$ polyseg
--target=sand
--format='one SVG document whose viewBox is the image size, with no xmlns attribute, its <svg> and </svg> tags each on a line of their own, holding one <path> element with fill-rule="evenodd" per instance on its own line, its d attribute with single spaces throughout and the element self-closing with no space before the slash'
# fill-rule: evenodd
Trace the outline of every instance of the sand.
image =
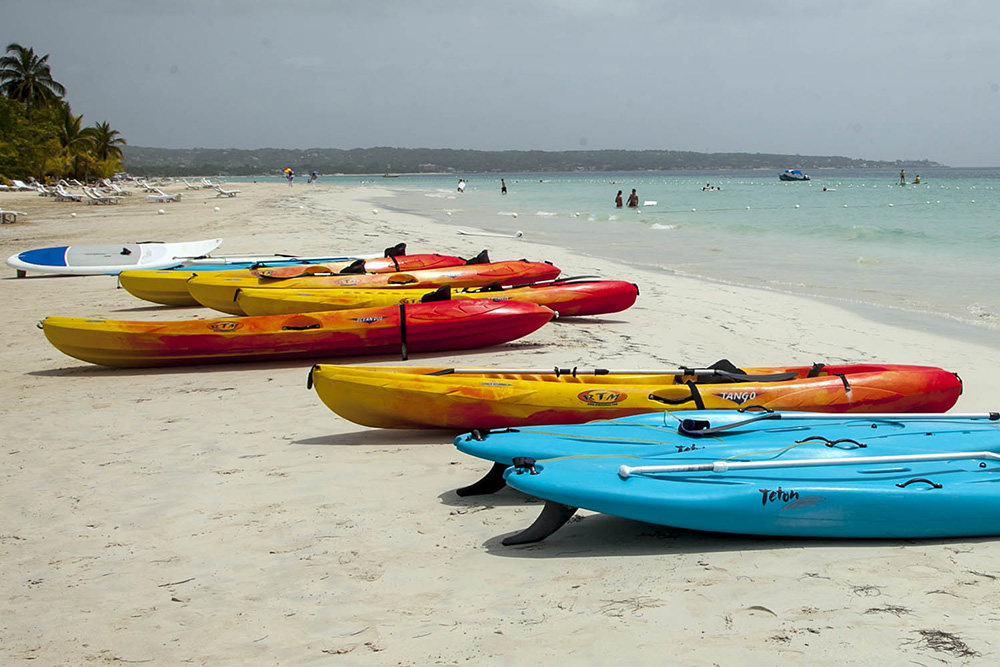
<svg viewBox="0 0 1000 667">
<path fill-rule="evenodd" d="M 1000 543 L 993 540 L 877 541 L 790 540 L 688 533 L 586 512 L 540 545 L 503 548 L 499 539 L 530 524 L 541 505 L 509 489 L 488 497 L 459 499 L 453 490 L 477 479 L 490 466 L 456 452 L 448 432 L 384 431 L 360 427 L 333 415 L 305 385 L 309 360 L 160 370 L 115 370 L 76 361 L 51 347 L 34 323 L 48 315 L 167 320 L 217 316 L 207 309 L 162 307 L 138 301 L 107 276 L 16 278 L 10 268 L 2 283 L 3 446 L 0 479 L 0 659 L 5 665 L 158 664 L 402 665 L 455 664 L 721 664 L 983 664 L 995 662 L 992 629 L 1000 615 Z M 937 365 L 960 373 L 966 385 L 956 411 L 998 410 L 998 350 L 886 325 L 817 301 L 647 272 L 519 240 L 459 236 L 454 227 L 373 207 L 372 198 L 391 196 L 378 188 L 242 184 L 239 197 L 218 200 L 211 191 L 186 191 L 180 204 L 147 203 L 139 193 L 116 206 L 83 206 L 24 194 L 0 193 L 0 206 L 29 213 L 0 229 L 2 256 L 31 248 L 76 243 L 225 238 L 221 252 L 372 252 L 405 240 L 411 252 L 442 252 L 471 256 L 486 246 L 494 259 L 550 260 L 566 272 L 632 280 L 642 288 L 638 305 L 621 314 L 556 322 L 519 341 L 484 351 L 412 356 L 410 364 L 647 367 L 708 364 L 724 357 L 746 366 L 872 361 Z M 352 363 L 399 363 L 395 358 L 377 356 Z"/>
</svg>

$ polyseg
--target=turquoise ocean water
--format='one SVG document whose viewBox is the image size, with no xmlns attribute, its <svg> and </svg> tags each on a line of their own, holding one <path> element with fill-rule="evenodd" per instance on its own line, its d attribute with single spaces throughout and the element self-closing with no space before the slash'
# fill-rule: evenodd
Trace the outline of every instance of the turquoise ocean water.
<svg viewBox="0 0 1000 667">
<path fill-rule="evenodd" d="M 887 321 L 946 332 L 1000 347 L 1000 169 L 933 168 L 920 170 L 921 185 L 911 184 L 917 173 L 907 169 L 907 185 L 899 186 L 899 170 L 822 170 L 810 173 L 810 182 L 781 182 L 774 170 L 535 174 L 404 175 L 396 177 L 321 176 L 320 185 L 363 185 L 394 190 L 392 199 L 373 198 L 373 205 L 416 213 L 461 229 L 510 234 L 521 230 L 524 242 L 564 246 L 581 253 L 678 274 L 832 300 Z M 626 197 L 634 187 L 641 203 L 637 210 L 614 208 L 614 196 L 620 188 Z M 489 247 L 489 238 L 470 238 L 470 246 Z M 468 181 L 464 194 L 456 191 L 459 176 Z M 508 194 L 500 194 L 500 176 L 506 179 Z M 702 190 L 708 182 L 718 190 Z M 539 258 L 527 248 L 524 256 Z"/>
</svg>

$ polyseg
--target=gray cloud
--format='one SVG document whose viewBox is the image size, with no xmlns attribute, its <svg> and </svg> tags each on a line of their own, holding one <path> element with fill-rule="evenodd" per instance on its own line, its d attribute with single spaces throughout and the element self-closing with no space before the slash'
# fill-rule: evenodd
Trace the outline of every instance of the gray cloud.
<svg viewBox="0 0 1000 667">
<path fill-rule="evenodd" d="M 269 0 L 189 2 L 9 0 L 4 13 L 3 38 L 50 54 L 54 77 L 68 87 L 68 98 L 87 123 L 106 119 L 134 145 L 173 147 L 351 147 L 376 146 L 562 150 L 615 148 L 834 154 L 877 159 L 927 158 L 959 167 L 1000 164 L 1000 139 L 991 128 L 1000 106 L 996 71 L 1000 42 L 993 37 L 1000 4 L 975 0 L 953 7 L 921 0 L 818 3 L 718 0 L 714 3 L 575 0 L 430 2 Z"/>
</svg>

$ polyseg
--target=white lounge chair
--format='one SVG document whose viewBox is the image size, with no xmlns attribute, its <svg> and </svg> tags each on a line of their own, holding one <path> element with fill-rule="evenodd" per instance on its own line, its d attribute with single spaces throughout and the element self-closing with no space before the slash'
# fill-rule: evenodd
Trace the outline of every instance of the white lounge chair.
<svg viewBox="0 0 1000 667">
<path fill-rule="evenodd" d="M 225 190 L 219 184 L 214 185 L 214 189 L 217 193 L 216 197 L 234 197 L 241 192 L 239 189 Z"/>
<path fill-rule="evenodd" d="M 27 215 L 25 212 L 17 211 L 11 211 L 0 209 L 0 223 L 7 224 L 16 223 L 18 214 L 22 216 Z"/>
<path fill-rule="evenodd" d="M 84 190 L 88 204 L 117 204 L 119 200 L 117 196 L 111 196 L 105 195 L 92 188 L 86 187 L 85 185 Z"/>
<path fill-rule="evenodd" d="M 110 190 L 113 196 L 131 196 L 133 193 L 127 190 L 123 190 L 122 188 L 112 181 L 108 179 L 103 179 L 102 184 L 109 190 Z"/>
<path fill-rule="evenodd" d="M 19 191 L 30 191 L 35 189 L 22 181 L 15 179 L 11 179 L 11 183 L 13 184 L 13 189 Z"/>
<path fill-rule="evenodd" d="M 201 180 L 202 188 L 207 189 L 216 187 L 215 185 L 209 178 L 202 177 Z"/>
<path fill-rule="evenodd" d="M 156 202 L 179 202 L 181 199 L 181 193 L 168 194 L 157 188 L 153 188 L 156 194 L 151 194 L 146 197 L 147 201 Z"/>
<path fill-rule="evenodd" d="M 82 195 L 68 191 L 60 182 L 55 188 L 55 197 L 57 201 L 66 201 L 79 202 L 83 200 L 83 195 Z"/>
<path fill-rule="evenodd" d="M 186 189 L 197 190 L 201 189 L 201 186 L 193 184 L 187 181 L 187 180 L 183 178 L 181 179 L 184 184 L 186 188 Z"/>
</svg>

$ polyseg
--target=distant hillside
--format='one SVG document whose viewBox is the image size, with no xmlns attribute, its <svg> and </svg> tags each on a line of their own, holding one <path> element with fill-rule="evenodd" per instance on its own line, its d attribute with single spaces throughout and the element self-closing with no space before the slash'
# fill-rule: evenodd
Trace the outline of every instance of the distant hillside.
<svg viewBox="0 0 1000 667">
<path fill-rule="evenodd" d="M 197 174 L 240 176 L 279 174 L 286 166 L 301 174 L 314 170 L 324 174 L 439 173 L 488 173 L 716 169 L 788 169 L 943 166 L 929 161 L 876 161 L 834 156 L 812 156 L 751 153 L 702 153 L 678 151 L 630 151 L 616 150 L 552 152 L 540 151 L 484 151 L 441 149 L 407 149 L 382 147 L 363 149 L 320 149 L 294 150 L 265 148 L 250 150 L 226 149 L 170 149 L 124 146 L 125 170 L 134 175 L 154 175 L 173 176 Z"/>
</svg>

